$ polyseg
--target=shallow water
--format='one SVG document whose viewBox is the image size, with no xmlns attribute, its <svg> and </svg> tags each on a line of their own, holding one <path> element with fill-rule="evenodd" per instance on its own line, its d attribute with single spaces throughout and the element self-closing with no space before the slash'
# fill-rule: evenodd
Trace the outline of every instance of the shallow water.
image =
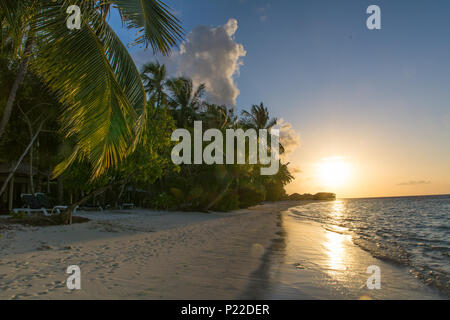
<svg viewBox="0 0 450 320">
<path fill-rule="evenodd" d="M 381 299 L 385 300 L 396 299 L 448 299 L 436 289 L 423 283 L 410 274 L 407 267 L 377 259 L 368 252 L 354 244 L 352 234 L 337 226 L 339 233 L 323 227 L 320 223 L 306 219 L 300 219 L 290 210 L 282 213 L 280 217 L 280 226 L 282 230 L 272 241 L 272 245 L 263 257 L 261 267 L 251 276 L 249 286 L 241 298 L 246 299 L 330 299 L 334 300 L 349 299 Z M 368 286 L 368 281 L 373 273 L 368 273 L 368 268 L 376 266 L 379 270 L 380 287 L 375 289 Z"/>
<path fill-rule="evenodd" d="M 346 199 L 329 202 L 312 203 L 290 209 L 288 215 L 297 220 L 312 220 L 320 223 L 326 229 L 335 233 L 351 236 L 353 242 L 377 258 L 401 265 L 406 266 L 411 274 L 428 285 L 437 288 L 446 296 L 450 296 L 450 196 L 434 196 L 366 199 Z"/>
</svg>

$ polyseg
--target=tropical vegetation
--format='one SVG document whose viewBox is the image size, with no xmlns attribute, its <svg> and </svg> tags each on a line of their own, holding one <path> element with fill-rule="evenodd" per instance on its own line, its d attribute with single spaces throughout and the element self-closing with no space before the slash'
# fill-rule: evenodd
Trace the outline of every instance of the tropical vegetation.
<svg viewBox="0 0 450 320">
<path fill-rule="evenodd" d="M 160 0 L 55 1 L 35 0 L 0 0 L 0 163 L 13 163 L 16 169 L 20 163 L 28 163 L 31 192 L 47 192 L 58 202 L 72 204 L 65 219 L 70 223 L 72 210 L 78 205 L 89 202 L 118 207 L 124 202 L 133 202 L 141 206 L 157 209 L 198 210 L 220 210 L 225 211 L 251 206 L 266 200 L 275 201 L 287 197 L 283 187 L 293 179 L 285 163 L 280 163 L 279 173 L 273 176 L 260 176 L 260 165 L 175 165 L 171 160 L 171 150 L 175 143 L 171 139 L 172 131 L 181 127 L 193 132 L 194 121 L 202 121 L 204 130 L 215 128 L 224 132 L 228 129 L 269 129 L 276 125 L 276 119 L 270 118 L 268 109 L 262 104 L 256 105 L 238 115 L 232 107 L 208 103 L 205 97 L 206 87 L 202 84 L 196 86 L 191 79 L 183 77 L 169 77 L 165 66 L 157 62 L 148 63 L 139 71 L 127 50 L 107 22 L 108 13 L 114 6 L 119 11 L 125 25 L 141 31 L 135 43 L 148 46 L 164 54 L 169 54 L 172 46 L 182 39 L 182 31 L 178 21 Z M 82 30 L 68 30 L 65 26 L 65 7 L 76 4 L 83 8 Z M 8 181 L 3 181 L 0 196 L 4 193 Z"/>
</svg>

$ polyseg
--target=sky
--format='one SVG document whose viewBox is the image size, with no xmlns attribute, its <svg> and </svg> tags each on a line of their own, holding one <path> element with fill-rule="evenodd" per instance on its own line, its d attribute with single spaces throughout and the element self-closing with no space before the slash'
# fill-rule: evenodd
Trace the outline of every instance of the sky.
<svg viewBox="0 0 450 320">
<path fill-rule="evenodd" d="M 290 152 L 283 161 L 288 161 L 297 179 L 286 188 L 289 193 L 335 192 L 340 198 L 445 194 L 450 193 L 450 18 L 450 2 L 443 0 L 426 1 L 332 0 L 171 0 L 166 2 L 181 21 L 187 39 L 170 58 L 155 57 L 152 51 L 137 47 L 128 48 L 138 65 L 157 59 L 168 64 L 171 73 L 189 75 L 197 84 L 200 79 L 207 83 L 209 100 L 234 106 L 238 112 L 262 101 L 272 116 L 282 120 L 285 132 L 286 143 L 293 143 Z M 381 8 L 381 30 L 369 30 L 366 25 L 368 7 L 374 4 Z M 125 43 L 131 43 L 135 36 L 135 31 L 122 29 L 117 15 L 113 15 L 110 22 Z"/>
</svg>

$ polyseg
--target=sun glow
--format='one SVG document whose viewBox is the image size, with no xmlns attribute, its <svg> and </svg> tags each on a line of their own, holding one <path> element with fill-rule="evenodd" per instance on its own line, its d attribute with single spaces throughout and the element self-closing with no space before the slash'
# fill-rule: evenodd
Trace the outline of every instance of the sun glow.
<svg viewBox="0 0 450 320">
<path fill-rule="evenodd" d="M 339 188 L 344 186 L 348 183 L 350 176 L 351 171 L 351 167 L 349 163 L 345 161 L 345 158 L 341 157 L 332 157 L 328 158 L 322 159 L 317 168 L 318 174 L 318 179 L 322 186 L 326 188 L 330 188 L 334 189 Z"/>
</svg>

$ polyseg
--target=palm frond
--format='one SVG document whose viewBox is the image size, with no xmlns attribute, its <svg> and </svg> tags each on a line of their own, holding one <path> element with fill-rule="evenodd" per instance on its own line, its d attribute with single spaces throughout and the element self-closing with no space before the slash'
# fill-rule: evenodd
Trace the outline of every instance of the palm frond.
<svg viewBox="0 0 450 320">
<path fill-rule="evenodd" d="M 201 83 L 194 93 L 192 97 L 191 103 L 194 105 L 198 105 L 200 102 L 200 100 L 204 94 L 206 89 L 206 85 Z M 191 91 L 192 89 L 192 81 L 191 83 Z"/>
<path fill-rule="evenodd" d="M 135 44 L 144 44 L 147 48 L 149 44 L 153 48 L 154 52 L 158 51 L 165 55 L 171 54 L 171 47 L 176 45 L 183 39 L 183 31 L 178 20 L 170 11 L 169 7 L 159 0 L 109 0 L 116 5 L 127 27 L 137 29 L 141 35 L 135 40 Z"/>
<path fill-rule="evenodd" d="M 19 55 L 22 48 L 23 50 L 24 42 L 24 36 L 29 30 L 29 18 L 37 9 L 36 1 L 30 0 L 17 1 L 15 0 L 2 0 L 0 3 L 0 18 L 2 39 L 0 43 L 1 47 L 0 50 L 4 51 L 8 50 L 10 56 Z"/>
<path fill-rule="evenodd" d="M 128 52 L 111 28 L 103 22 L 103 15 L 89 6 L 83 6 L 83 20 L 82 29 L 71 31 L 64 27 L 65 21 L 64 7 L 53 6 L 44 7 L 42 11 L 35 19 L 39 45 L 38 54 L 32 64 L 33 70 L 45 79 L 51 89 L 57 93 L 61 101 L 66 107 L 61 118 L 65 135 L 76 137 L 79 152 L 87 155 L 94 168 L 93 176 L 98 176 L 114 165 L 127 154 L 133 134 L 133 126 L 139 114 L 145 110 L 146 101 L 144 88 L 138 71 Z M 85 2 L 78 0 L 81 7 Z"/>
</svg>

